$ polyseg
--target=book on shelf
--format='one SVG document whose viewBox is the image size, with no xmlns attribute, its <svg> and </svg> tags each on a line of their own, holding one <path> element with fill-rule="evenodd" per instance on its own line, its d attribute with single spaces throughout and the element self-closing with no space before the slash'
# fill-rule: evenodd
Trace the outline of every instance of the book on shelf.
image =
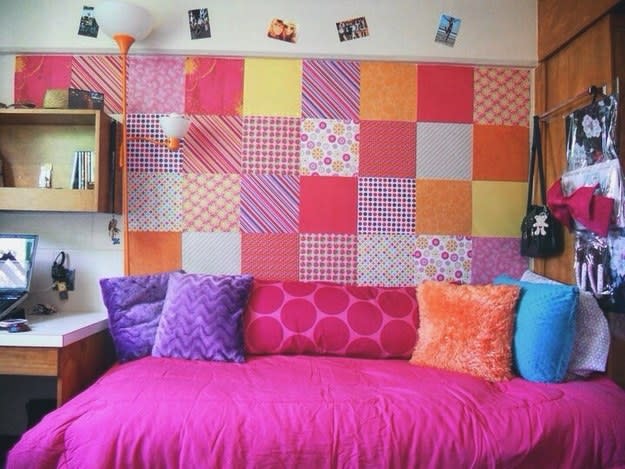
<svg viewBox="0 0 625 469">
<path fill-rule="evenodd" d="M 94 189 L 95 183 L 95 158 L 92 151 L 75 151 L 72 170 L 71 182 L 70 187 L 73 189 Z"/>
</svg>

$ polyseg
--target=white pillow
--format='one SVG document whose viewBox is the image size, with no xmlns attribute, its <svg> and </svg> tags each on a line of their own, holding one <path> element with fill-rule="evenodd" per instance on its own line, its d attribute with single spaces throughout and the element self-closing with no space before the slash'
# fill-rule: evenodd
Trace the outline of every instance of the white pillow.
<svg viewBox="0 0 625 469">
<path fill-rule="evenodd" d="M 600 308 L 595 298 L 590 292 L 580 290 L 576 319 L 576 330 L 573 349 L 568 368 L 567 378 L 585 377 L 594 372 L 605 372 L 610 343 L 610 332 L 608 322 L 603 312 Z M 561 283 L 530 271 L 526 270 L 520 280 L 537 283 Z"/>
</svg>

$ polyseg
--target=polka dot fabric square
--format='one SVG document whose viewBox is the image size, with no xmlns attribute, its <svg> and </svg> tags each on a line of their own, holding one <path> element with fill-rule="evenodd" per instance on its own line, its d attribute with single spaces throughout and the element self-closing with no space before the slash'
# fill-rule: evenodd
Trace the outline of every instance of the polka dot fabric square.
<svg viewBox="0 0 625 469">
<path fill-rule="evenodd" d="M 318 280 L 325 281 L 330 281 L 348 284 L 357 284 L 357 237 L 352 235 L 324 234 L 300 234 L 300 242 L 299 279 L 310 281 Z"/>
<path fill-rule="evenodd" d="M 128 202 L 129 211 L 128 216 L 129 230 L 144 231 L 181 231 L 182 227 L 182 175 L 172 173 L 158 173 L 130 172 L 128 182 L 129 197 Z"/>
<path fill-rule="evenodd" d="M 296 233 L 298 225 L 299 179 L 294 176 L 266 175 L 243 175 L 241 183 L 241 231 L 249 233 Z"/>
<path fill-rule="evenodd" d="M 415 177 L 416 165 L 415 157 L 416 151 L 416 125 L 411 122 L 385 121 L 374 121 L 362 120 L 360 124 L 360 141 L 359 176 L 404 177 Z"/>
<path fill-rule="evenodd" d="M 240 176 L 234 174 L 226 175 L 200 174 L 184 174 L 183 179 L 183 207 L 184 223 L 183 227 L 185 231 L 204 232 L 202 231 L 229 232 L 238 231 L 239 225 L 240 190 Z"/>
<path fill-rule="evenodd" d="M 301 126 L 301 174 L 308 175 L 341 176 L 353 176 L 358 174 L 358 163 L 360 131 L 358 123 L 350 121 L 314 119 L 303 119 Z"/>
<path fill-rule="evenodd" d="M 335 118 L 351 120 L 357 120 L 359 111 L 359 93 L 360 63 L 356 61 L 314 60 L 304 60 L 302 78 L 302 116 L 317 118 Z"/>
<path fill-rule="evenodd" d="M 238 116 L 191 116 L 191 125 L 185 139 L 185 146 L 183 170 L 187 173 L 241 173 L 242 123 L 242 118 Z"/>
<path fill-rule="evenodd" d="M 241 272 L 248 273 L 257 278 L 266 278 L 288 280 L 299 280 L 299 235 L 294 233 L 242 233 L 241 238 L 242 245 Z M 274 255 L 279 252 L 279 256 Z"/>
<path fill-rule="evenodd" d="M 172 151 L 165 147 L 156 145 L 150 142 L 139 140 L 133 140 L 132 137 L 137 136 L 147 137 L 161 141 L 166 138 L 160 126 L 159 119 L 163 114 L 130 114 L 127 119 L 128 145 L 128 170 L 131 172 L 135 171 L 140 172 L 163 172 L 180 173 L 182 169 L 182 148 L 176 151 Z"/>
<path fill-rule="evenodd" d="M 244 132 L 242 156 L 243 160 L 242 171 L 246 173 L 257 174 L 299 174 L 300 136 L 300 118 L 257 116 L 246 116 L 243 120 L 243 128 Z"/>
<path fill-rule="evenodd" d="M 415 233 L 415 180 L 406 178 L 359 178 L 358 189 L 358 233 Z"/>
<path fill-rule="evenodd" d="M 418 284 L 426 280 L 447 281 L 458 281 L 464 283 L 470 283 L 470 276 L 472 261 L 472 238 L 460 236 L 432 236 L 418 235 L 416 241 L 416 247 L 414 254 L 416 265 L 416 283 Z"/>
<path fill-rule="evenodd" d="M 367 234 L 359 234 L 358 239 L 358 285 L 406 286 L 415 285 L 415 262 L 412 254 L 414 250 L 416 235 L 412 234 L 395 234 L 389 235 Z"/>
<path fill-rule="evenodd" d="M 340 285 L 328 282 L 287 282 L 255 279 L 244 317 L 244 336 L 246 353 L 255 354 L 308 354 L 349 356 L 367 358 L 408 358 L 417 340 L 418 312 L 415 287 L 391 288 Z"/>
</svg>

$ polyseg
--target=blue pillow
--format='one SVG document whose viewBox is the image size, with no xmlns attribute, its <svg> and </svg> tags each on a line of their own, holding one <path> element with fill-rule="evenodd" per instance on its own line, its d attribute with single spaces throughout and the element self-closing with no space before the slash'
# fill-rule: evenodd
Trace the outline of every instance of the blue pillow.
<svg viewBox="0 0 625 469">
<path fill-rule="evenodd" d="M 517 307 L 513 340 L 513 360 L 517 373 L 527 380 L 539 382 L 560 382 L 564 380 L 572 352 L 575 337 L 576 313 L 579 292 L 577 286 L 537 283 L 521 281 L 505 275 L 499 275 L 494 279 L 493 284 L 517 285 L 521 287 L 521 292 Z"/>
</svg>

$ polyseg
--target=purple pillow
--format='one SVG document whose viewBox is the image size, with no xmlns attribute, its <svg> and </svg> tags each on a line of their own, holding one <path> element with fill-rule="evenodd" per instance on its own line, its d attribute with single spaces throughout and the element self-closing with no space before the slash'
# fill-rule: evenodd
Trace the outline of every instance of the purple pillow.
<svg viewBox="0 0 625 469">
<path fill-rule="evenodd" d="M 123 362 L 150 355 L 167 291 L 168 282 L 172 271 L 152 274 L 99 279 L 104 304 L 108 311 L 109 327 L 119 361 Z"/>
<path fill-rule="evenodd" d="M 251 275 L 229 275 L 183 274 L 175 273 L 171 276 L 161 318 L 157 330 L 152 356 L 221 361 L 245 362 L 242 324 L 243 316 L 253 279 Z"/>
</svg>

